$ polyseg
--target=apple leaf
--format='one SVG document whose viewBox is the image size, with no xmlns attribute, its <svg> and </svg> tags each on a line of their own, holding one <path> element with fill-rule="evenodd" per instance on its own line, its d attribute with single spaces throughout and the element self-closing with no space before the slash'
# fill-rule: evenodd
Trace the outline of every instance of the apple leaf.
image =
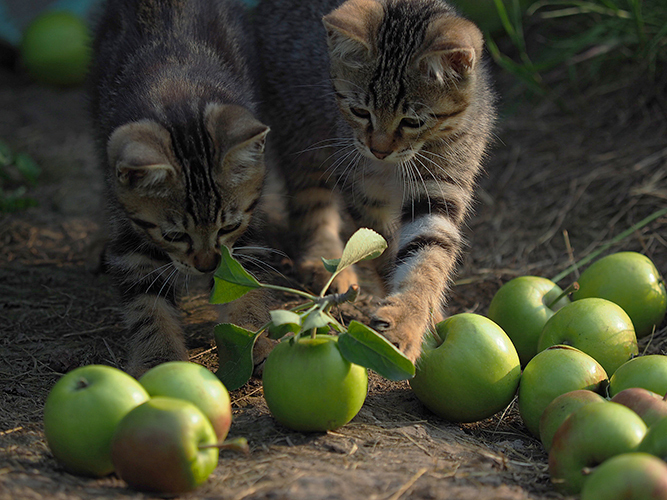
<svg viewBox="0 0 667 500">
<path fill-rule="evenodd" d="M 324 266 L 327 271 L 331 273 L 335 273 L 337 269 L 340 262 L 340 259 L 327 259 L 322 257 L 321 259 L 322 259 Z"/>
<path fill-rule="evenodd" d="M 252 332 L 233 324 L 224 323 L 214 326 L 214 335 L 218 352 L 219 368 L 215 374 L 223 383 L 229 391 L 237 389 L 244 385 L 250 378 L 254 369 L 253 356 L 253 349 L 258 333 Z"/>
<path fill-rule="evenodd" d="M 222 254 L 221 262 L 214 276 L 214 282 L 210 297 L 210 303 L 215 303 L 222 304 L 230 302 L 244 295 L 252 289 L 260 288 L 261 284 L 241 266 L 241 264 L 233 258 L 229 250 L 226 246 L 221 246 Z"/>
<path fill-rule="evenodd" d="M 338 346 L 344 358 L 351 362 L 371 369 L 387 379 L 395 381 L 410 379 L 415 375 L 415 366 L 408 358 L 384 337 L 369 327 L 359 322 L 352 320 L 349 325 L 347 332 L 338 336 Z"/>
<path fill-rule="evenodd" d="M 368 260 L 373 259 L 382 254 L 387 247 L 387 242 L 379 233 L 367 228 L 360 228 L 350 237 L 345 246 L 341 257 L 336 268 L 336 273 L 362 260 Z"/>
<path fill-rule="evenodd" d="M 308 331 L 314 328 L 320 328 L 329 327 L 329 323 L 331 323 L 331 318 L 325 313 L 321 309 L 316 309 L 310 313 L 305 317 L 303 321 L 301 331 Z"/>
<path fill-rule="evenodd" d="M 349 238 L 344 248 L 340 259 L 322 259 L 325 267 L 332 275 L 322 291 L 322 296 L 332 283 L 336 276 L 343 270 L 360 261 L 373 259 L 382 254 L 387 247 L 387 242 L 381 235 L 371 229 L 365 228 L 360 228 Z"/>
<path fill-rule="evenodd" d="M 289 333 L 298 333 L 301 329 L 301 316 L 294 312 L 286 310 L 272 310 L 270 312 L 271 322 L 268 328 L 269 332 L 269 338 L 277 340 Z"/>
</svg>

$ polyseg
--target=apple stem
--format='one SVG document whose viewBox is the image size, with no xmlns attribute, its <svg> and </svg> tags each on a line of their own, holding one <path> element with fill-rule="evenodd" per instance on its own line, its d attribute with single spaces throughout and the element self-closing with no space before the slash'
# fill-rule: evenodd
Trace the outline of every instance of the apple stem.
<svg viewBox="0 0 667 500">
<path fill-rule="evenodd" d="M 214 448 L 232 450 L 230 451 L 240 452 L 247 455 L 251 452 L 248 445 L 247 439 L 243 437 L 236 438 L 217 443 L 205 445 L 201 445 L 198 447 L 200 450 Z"/>
<path fill-rule="evenodd" d="M 345 293 L 334 293 L 323 296 L 318 298 L 314 300 L 314 303 L 319 304 L 327 304 L 327 306 L 336 305 L 347 302 L 354 302 L 357 298 L 359 294 L 360 288 L 358 284 L 352 284 Z"/>
<path fill-rule="evenodd" d="M 579 285 L 576 281 L 572 283 L 571 283 L 567 288 L 552 301 L 548 304 L 546 304 L 546 308 L 550 308 L 563 298 L 579 289 Z"/>
<path fill-rule="evenodd" d="M 587 476 L 591 474 L 595 468 L 593 467 L 583 467 L 581 471 L 582 475 Z"/>
<path fill-rule="evenodd" d="M 84 378 L 82 377 L 77 381 L 76 388 L 78 390 L 83 389 L 89 386 L 89 385 L 88 381 Z"/>
</svg>

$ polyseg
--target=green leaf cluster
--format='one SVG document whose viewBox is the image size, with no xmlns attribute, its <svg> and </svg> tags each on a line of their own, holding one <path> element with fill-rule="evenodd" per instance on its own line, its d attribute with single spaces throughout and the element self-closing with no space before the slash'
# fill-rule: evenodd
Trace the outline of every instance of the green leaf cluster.
<svg viewBox="0 0 667 500">
<path fill-rule="evenodd" d="M 29 187 L 34 187 L 41 172 L 39 166 L 34 162 L 30 156 L 22 152 L 14 153 L 6 143 L 0 141 L 0 213 L 7 212 L 13 212 L 21 210 L 37 205 L 36 201 L 26 195 Z"/>
<path fill-rule="evenodd" d="M 507 37 L 513 45 L 516 54 L 511 57 L 501 50 L 496 42 L 498 38 L 487 34 L 487 46 L 496 63 L 516 77 L 538 94 L 546 94 L 549 90 L 543 79 L 543 74 L 558 69 L 574 83 L 599 82 L 600 74 L 607 63 L 625 61 L 632 62 L 635 74 L 653 78 L 659 75 L 659 68 L 667 62 L 667 4 L 662 0 L 537 0 L 526 9 L 520 0 L 503 1 L 493 0 Z M 539 31 L 545 45 L 540 49 L 535 43 L 529 50 L 524 34 L 525 23 L 529 23 Z"/>
<path fill-rule="evenodd" d="M 359 290 L 356 284 L 345 293 L 324 295 L 337 275 L 345 269 L 361 261 L 376 258 L 386 249 L 387 243 L 381 235 L 364 227 L 353 234 L 346 244 L 340 259 L 322 259 L 325 269 L 331 273 L 331 277 L 318 296 L 299 290 L 261 283 L 243 268 L 226 247 L 222 251 L 222 259 L 214 277 L 214 283 L 209 302 L 223 304 L 237 299 L 254 289 L 265 288 L 291 293 L 304 298 L 305 302 L 290 310 L 274 310 L 270 312 L 270 321 L 255 332 L 249 331 L 234 324 L 218 324 L 213 331 L 218 348 L 220 369 L 215 373 L 230 391 L 244 385 L 251 376 L 253 369 L 253 347 L 258 337 L 266 331 L 270 338 L 293 342 L 301 336 L 332 333 L 339 336 L 337 345 L 343 357 L 352 363 L 366 367 L 391 380 L 404 380 L 414 376 L 415 370 L 414 364 L 380 334 L 362 323 L 354 321 L 346 328 L 332 315 L 331 310 L 335 305 L 356 299 Z"/>
</svg>

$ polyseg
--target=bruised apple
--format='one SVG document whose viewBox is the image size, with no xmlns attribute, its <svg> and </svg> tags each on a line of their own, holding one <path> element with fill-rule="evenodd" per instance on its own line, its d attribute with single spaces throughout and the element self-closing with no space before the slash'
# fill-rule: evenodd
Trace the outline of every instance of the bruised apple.
<svg viewBox="0 0 667 500">
<path fill-rule="evenodd" d="M 185 400 L 159 396 L 153 398 L 132 410 L 119 424 L 114 434 L 111 446 L 111 455 L 113 464 L 117 475 L 135 489 L 168 494 L 175 494 L 189 491 L 204 483 L 216 467 L 219 453 L 215 431 L 207 417 L 193 404 Z"/>
<path fill-rule="evenodd" d="M 586 471 L 601 464 L 606 460 L 614 456 L 634 451 L 645 436 L 647 428 L 642 419 L 630 409 L 620 404 L 611 402 L 582 406 L 566 419 L 553 436 L 552 444 L 549 454 L 549 469 L 552 483 L 562 492 L 573 494 L 580 492 L 586 480 Z"/>
</svg>

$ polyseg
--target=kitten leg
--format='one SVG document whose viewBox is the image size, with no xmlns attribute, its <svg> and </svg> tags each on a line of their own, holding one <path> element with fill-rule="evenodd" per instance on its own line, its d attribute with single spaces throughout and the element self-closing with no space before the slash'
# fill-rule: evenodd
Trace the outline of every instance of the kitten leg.
<svg viewBox="0 0 667 500">
<path fill-rule="evenodd" d="M 127 372 L 138 378 L 147 370 L 163 362 L 179 360 L 188 361 L 188 355 L 184 340 L 179 311 L 169 300 L 154 295 L 140 294 L 124 304 L 124 310 L 125 322 L 131 335 L 129 346 L 130 357 L 127 366 Z"/>
<path fill-rule="evenodd" d="M 129 336 L 127 372 L 134 376 L 138 377 L 153 366 L 168 361 L 188 359 L 180 318 L 180 312 L 177 306 L 177 275 L 173 264 L 157 261 L 140 253 L 124 254 L 120 245 L 120 256 L 116 252 L 117 241 L 112 241 L 106 260 L 109 271 L 121 296 L 123 319 Z"/>
<path fill-rule="evenodd" d="M 337 195 L 327 187 L 318 187 L 312 186 L 294 193 L 289 203 L 290 223 L 299 232 L 298 247 L 302 253 L 297 262 L 297 270 L 301 278 L 317 292 L 324 286 L 330 276 L 323 266 L 322 257 L 329 259 L 341 257 L 344 245 L 341 239 L 342 220 L 340 214 L 340 202 Z M 331 291 L 341 293 L 346 292 L 350 285 L 358 283 L 357 275 L 352 268 L 348 268 L 339 274 L 331 287 Z"/>
<path fill-rule="evenodd" d="M 392 293 L 381 301 L 371 320 L 371 326 L 382 333 L 413 361 L 420 357 L 423 334 L 444 318 L 444 308 L 445 298 L 461 247 L 461 237 L 457 226 L 448 218 L 435 215 L 420 218 L 403 229 L 395 260 L 397 264 L 392 280 Z"/>
</svg>

